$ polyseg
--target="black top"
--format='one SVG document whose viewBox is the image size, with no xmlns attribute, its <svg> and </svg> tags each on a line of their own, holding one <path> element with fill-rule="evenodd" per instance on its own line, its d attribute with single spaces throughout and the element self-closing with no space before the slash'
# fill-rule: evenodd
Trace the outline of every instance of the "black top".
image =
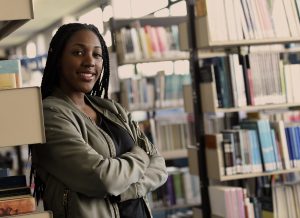
<svg viewBox="0 0 300 218">
<path fill-rule="evenodd" d="M 134 145 L 134 142 L 130 135 L 125 130 L 104 117 L 102 115 L 101 117 L 99 127 L 105 131 L 112 139 L 115 145 L 116 151 L 116 156 L 118 156 L 131 150 Z M 121 218 L 147 218 L 151 216 L 148 213 L 144 200 L 141 198 L 137 198 L 139 199 L 134 199 L 121 202 L 118 202 L 118 204 L 120 215 Z"/>
</svg>

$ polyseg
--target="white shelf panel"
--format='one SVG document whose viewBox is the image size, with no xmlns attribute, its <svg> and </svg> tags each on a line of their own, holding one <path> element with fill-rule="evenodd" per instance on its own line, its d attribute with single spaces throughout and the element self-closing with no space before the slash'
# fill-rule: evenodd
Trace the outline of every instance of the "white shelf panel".
<svg viewBox="0 0 300 218">
<path fill-rule="evenodd" d="M 1 40 L 17 29 L 28 21 L 34 17 L 33 12 L 33 4 L 32 0 L 1 0 L 0 3 L 0 40 Z"/>
<path fill-rule="evenodd" d="M 187 149 L 181 149 L 179 150 L 167 151 L 163 151 L 161 152 L 163 157 L 167 160 L 169 160 L 181 158 L 186 158 L 187 156 Z"/>
</svg>

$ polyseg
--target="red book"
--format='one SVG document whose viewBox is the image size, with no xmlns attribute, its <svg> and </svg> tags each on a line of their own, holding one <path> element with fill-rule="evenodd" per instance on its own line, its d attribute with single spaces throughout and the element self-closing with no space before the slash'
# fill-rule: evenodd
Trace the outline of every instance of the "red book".
<svg viewBox="0 0 300 218">
<path fill-rule="evenodd" d="M 29 196 L 25 196 L 21 197 L 19 196 L 15 198 L 6 198 L 0 199 L 0 217 L 6 216 L 13 215 L 23 214 L 32 212 L 36 210 L 36 204 L 35 199 L 33 196 L 27 195 Z"/>
</svg>

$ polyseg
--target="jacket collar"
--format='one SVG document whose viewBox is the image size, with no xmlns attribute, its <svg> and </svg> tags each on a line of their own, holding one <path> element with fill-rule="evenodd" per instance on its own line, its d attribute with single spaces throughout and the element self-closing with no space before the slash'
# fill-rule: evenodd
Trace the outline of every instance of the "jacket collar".
<svg viewBox="0 0 300 218">
<path fill-rule="evenodd" d="M 112 120 L 116 122 L 120 122 L 118 118 L 122 118 L 122 116 L 120 116 L 119 112 L 115 105 L 111 100 L 89 95 L 85 95 L 85 100 L 86 100 L 90 103 L 93 108 L 103 115 Z M 73 109 L 81 112 L 82 113 L 76 106 L 72 99 L 67 96 L 60 88 L 55 88 L 51 96 L 61 99 L 65 101 L 70 104 Z M 123 117 L 123 119 L 122 120 L 126 122 Z"/>
</svg>

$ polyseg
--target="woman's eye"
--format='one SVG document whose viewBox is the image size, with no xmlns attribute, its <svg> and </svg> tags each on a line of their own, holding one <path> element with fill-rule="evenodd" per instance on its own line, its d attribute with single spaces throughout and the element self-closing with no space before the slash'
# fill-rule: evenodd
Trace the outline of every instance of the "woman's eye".
<svg viewBox="0 0 300 218">
<path fill-rule="evenodd" d="M 73 54 L 80 56 L 84 55 L 83 54 L 83 51 L 74 51 Z"/>
<path fill-rule="evenodd" d="M 100 59 L 101 57 L 102 59 L 102 54 L 98 53 L 94 53 L 94 55 L 95 57 Z"/>
</svg>

